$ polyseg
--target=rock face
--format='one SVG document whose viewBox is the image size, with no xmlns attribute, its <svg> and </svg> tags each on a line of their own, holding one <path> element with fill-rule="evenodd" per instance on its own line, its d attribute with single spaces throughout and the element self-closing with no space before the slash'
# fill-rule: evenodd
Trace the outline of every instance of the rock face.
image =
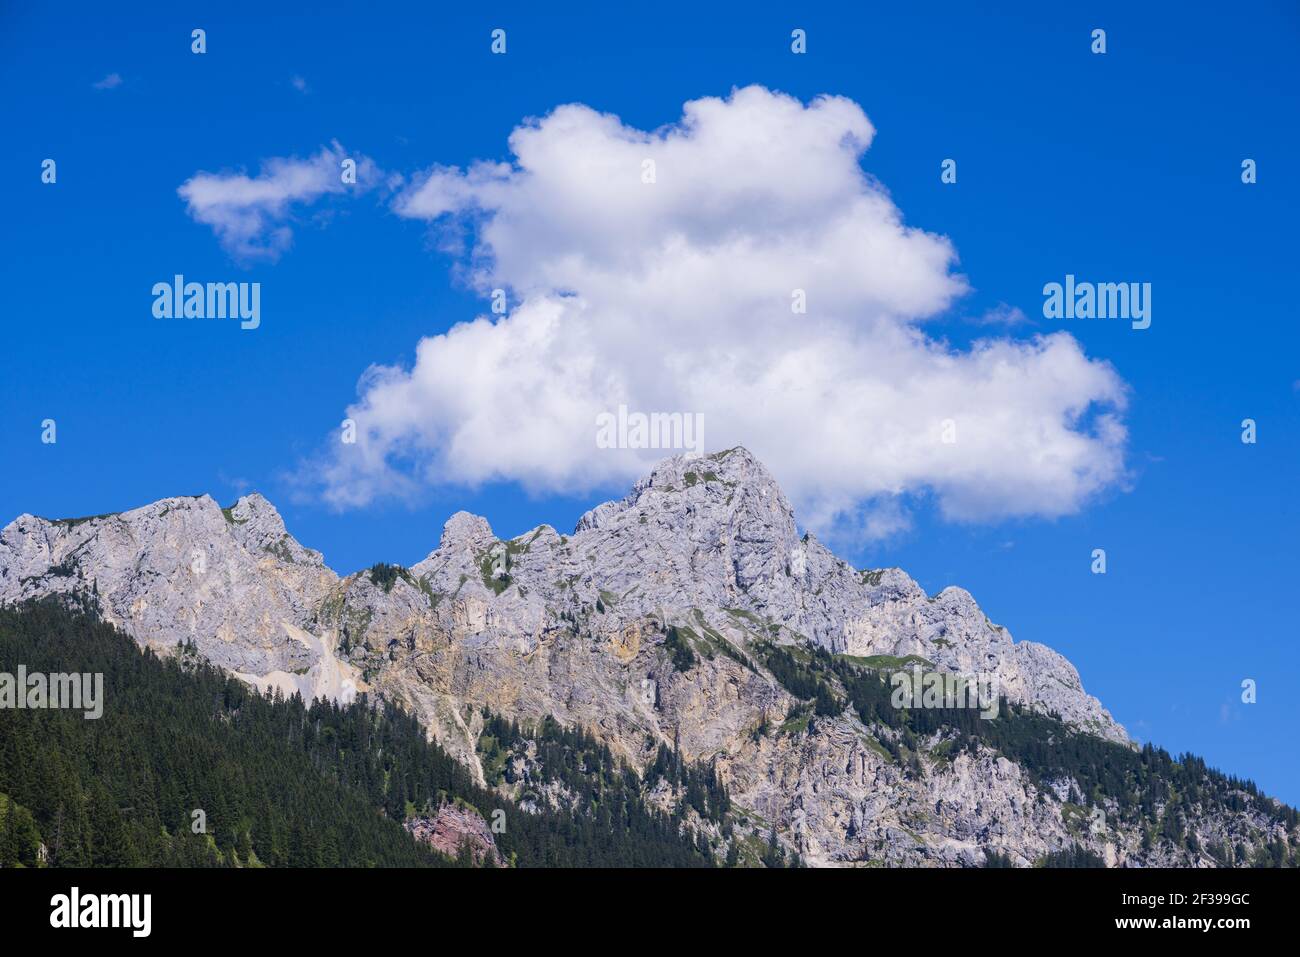
<svg viewBox="0 0 1300 957">
<path fill-rule="evenodd" d="M 345 698 L 355 691 L 349 666 L 334 659 L 334 636 L 311 632 L 320 603 L 337 583 L 337 576 L 325 566 L 320 553 L 304 548 L 289 535 L 277 510 L 261 496 L 253 493 L 224 510 L 210 496 L 171 498 L 115 515 L 52 521 L 22 514 L 0 533 L 0 603 L 61 592 L 86 589 L 98 595 L 105 618 L 156 651 L 169 652 L 180 641 L 192 641 L 213 663 L 262 685 Z"/>
<path fill-rule="evenodd" d="M 451 803 L 442 806 L 434 818 L 418 817 L 410 820 L 405 824 L 411 834 L 448 857 L 456 858 L 464 848 L 468 847 L 475 863 L 482 865 L 488 858 L 493 865 L 501 865 L 501 859 L 488 824 L 475 809 Z"/>
<path fill-rule="evenodd" d="M 604 503 L 583 516 L 569 537 L 545 525 L 509 541 L 498 540 L 485 519 L 461 512 L 447 520 L 437 548 L 411 569 L 381 566 L 340 579 L 288 534 L 276 510 L 259 495 L 246 496 L 224 511 L 210 497 L 168 499 L 118 515 L 55 522 L 23 514 L 0 533 L 0 603 L 80 588 L 96 592 L 108 618 L 144 644 L 164 651 L 187 639 L 202 655 L 260 685 L 344 698 L 361 688 L 388 697 L 417 714 L 437 740 L 484 780 L 476 749 L 484 709 L 524 722 L 552 715 L 563 724 L 583 726 L 640 769 L 674 741 L 684 759 L 715 762 L 737 803 L 813 863 L 978 863 L 993 848 L 1024 864 L 1077 838 L 1057 801 L 1046 802 L 1017 765 L 987 750 L 939 762 L 921 779 L 906 772 L 851 710 L 794 734 L 765 732 L 799 716 L 800 704 L 751 653 L 760 643 L 882 661 L 915 656 L 941 672 L 995 674 L 1006 698 L 1113 741 L 1127 743 L 1125 732 L 1083 687 L 1071 663 L 1042 645 L 1019 641 L 984 616 L 969 593 L 952 587 L 931 598 L 900 569 L 857 571 L 797 529 L 791 506 L 772 477 L 745 449 L 706 456 L 668 458 L 621 501 Z M 1137 837 L 1113 835 L 1092 845 L 1118 861 L 1135 848 Z M 691 648 L 686 665 L 672 642 Z"/>
</svg>

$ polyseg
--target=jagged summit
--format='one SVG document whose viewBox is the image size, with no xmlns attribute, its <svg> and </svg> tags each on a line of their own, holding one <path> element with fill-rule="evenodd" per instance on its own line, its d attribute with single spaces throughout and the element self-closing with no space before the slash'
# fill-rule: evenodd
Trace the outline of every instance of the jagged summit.
<svg viewBox="0 0 1300 957">
<path fill-rule="evenodd" d="M 445 522 L 440 541 L 439 548 L 455 548 L 464 546 L 475 547 L 495 540 L 495 536 L 487 519 L 462 510 L 455 513 Z"/>
<path fill-rule="evenodd" d="M 221 511 L 231 526 L 230 531 L 248 551 L 255 553 L 262 552 L 271 554 L 293 564 L 324 565 L 322 553 L 303 546 L 289 534 L 282 517 L 274 505 L 259 493 L 254 492 L 240 497 L 232 507 Z"/>
</svg>

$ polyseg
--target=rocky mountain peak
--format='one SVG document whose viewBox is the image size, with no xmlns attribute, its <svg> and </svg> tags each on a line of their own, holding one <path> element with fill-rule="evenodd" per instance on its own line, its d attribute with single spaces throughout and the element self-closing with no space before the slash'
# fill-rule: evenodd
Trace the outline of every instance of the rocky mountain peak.
<svg viewBox="0 0 1300 957">
<path fill-rule="evenodd" d="M 767 482 L 771 484 L 775 481 L 764 465 L 745 447 L 737 446 L 730 449 L 704 454 L 685 453 L 663 459 L 637 485 L 668 485 L 681 486 L 687 471 L 699 474 L 710 472 L 722 479 L 742 484 Z"/>
<path fill-rule="evenodd" d="M 240 497 L 231 507 L 221 510 L 231 534 L 245 549 L 256 554 L 266 553 L 289 563 L 323 566 L 324 562 L 321 553 L 303 546 L 289 534 L 282 517 L 273 504 L 257 491 Z"/>
<path fill-rule="evenodd" d="M 230 509 L 234 516 L 241 521 L 250 521 L 257 520 L 278 523 L 283 527 L 283 520 L 275 506 L 259 492 L 255 491 L 239 497 Z"/>
<path fill-rule="evenodd" d="M 603 503 L 589 511 L 579 521 L 574 532 L 616 527 L 630 521 L 645 525 L 655 520 L 673 525 L 686 541 L 722 544 L 740 537 L 752 542 L 766 540 L 783 548 L 798 540 L 793 510 L 775 478 L 746 448 L 738 447 L 706 455 L 679 455 L 661 461 L 623 500 Z"/>
<path fill-rule="evenodd" d="M 462 510 L 455 513 L 444 523 L 439 549 L 481 548 L 495 541 L 495 534 L 486 518 Z"/>
<path fill-rule="evenodd" d="M 733 500 L 754 497 L 780 504 L 786 511 L 791 511 L 780 485 L 764 465 L 746 448 L 738 446 L 731 449 L 704 455 L 682 454 L 661 461 L 647 477 L 637 482 L 629 498 L 636 499 L 647 490 L 675 491 L 687 494 L 699 485 L 714 482 L 726 487 L 733 493 Z"/>
</svg>

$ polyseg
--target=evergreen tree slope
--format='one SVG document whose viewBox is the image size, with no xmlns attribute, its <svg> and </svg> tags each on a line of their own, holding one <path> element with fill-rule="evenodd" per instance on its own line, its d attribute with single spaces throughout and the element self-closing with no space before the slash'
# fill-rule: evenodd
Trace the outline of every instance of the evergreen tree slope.
<svg viewBox="0 0 1300 957">
<path fill-rule="evenodd" d="M 29 673 L 103 673 L 105 705 L 102 718 L 88 721 L 81 711 L 0 709 L 0 866 L 37 864 L 42 844 L 50 866 L 442 866 L 452 863 L 414 840 L 401 825 L 410 813 L 431 813 L 450 800 L 470 805 L 487 819 L 504 814 L 505 830 L 493 836 L 505 860 L 519 866 L 697 866 L 711 862 L 674 820 L 643 805 L 634 780 L 609 801 L 581 813 L 544 809 L 531 813 L 473 783 L 466 768 L 429 741 L 417 721 L 391 705 L 375 706 L 363 696 L 348 706 L 263 695 L 181 647 L 175 657 L 161 658 L 87 612 L 48 601 L 0 611 L 0 671 L 14 673 L 21 662 Z M 194 833 L 195 811 L 203 811 L 206 833 Z"/>
</svg>

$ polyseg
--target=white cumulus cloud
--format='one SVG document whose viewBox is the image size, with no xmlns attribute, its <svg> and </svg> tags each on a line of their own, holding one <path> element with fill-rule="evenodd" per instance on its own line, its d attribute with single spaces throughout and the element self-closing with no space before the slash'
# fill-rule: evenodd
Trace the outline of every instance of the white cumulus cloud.
<svg viewBox="0 0 1300 957">
<path fill-rule="evenodd" d="M 364 156 L 349 154 L 335 141 L 308 158 L 273 158 L 263 163 L 258 176 L 251 177 L 244 173 L 197 173 L 177 188 L 191 218 L 212 228 L 222 246 L 236 259 L 275 261 L 292 243 L 292 228 L 288 225 L 295 206 L 307 206 L 326 195 L 362 190 L 373 184 L 380 174 L 372 161 Z M 356 161 L 356 184 L 344 183 L 342 165 L 348 157 Z"/>
<path fill-rule="evenodd" d="M 1066 514 L 1123 477 L 1125 385 L 1109 364 L 1088 358 L 1076 340 L 1064 332 L 1027 339 L 987 338 L 961 351 L 927 334 L 922 321 L 944 311 L 968 289 L 949 239 L 906 224 L 887 193 L 859 164 L 875 132 L 860 106 L 837 96 L 804 102 L 758 87 L 688 102 L 678 123 L 647 133 L 582 105 L 567 105 L 518 127 L 509 138 L 512 161 L 429 169 L 393 201 L 398 215 L 431 221 L 450 249 L 464 248 L 463 275 L 485 296 L 498 287 L 510 293 L 507 315 L 486 314 L 420 341 L 410 367 L 372 366 L 347 414 L 357 423 L 357 443 L 334 446 L 316 466 L 326 500 L 343 507 L 435 484 L 514 480 L 539 493 L 617 487 L 642 474 L 666 451 L 597 448 L 596 417 L 625 405 L 632 411 L 701 413 L 709 449 L 745 444 L 775 472 L 810 527 L 871 538 L 906 527 L 909 500 L 931 498 L 951 520 Z M 791 309 L 802 294 L 807 312 Z"/>
</svg>

